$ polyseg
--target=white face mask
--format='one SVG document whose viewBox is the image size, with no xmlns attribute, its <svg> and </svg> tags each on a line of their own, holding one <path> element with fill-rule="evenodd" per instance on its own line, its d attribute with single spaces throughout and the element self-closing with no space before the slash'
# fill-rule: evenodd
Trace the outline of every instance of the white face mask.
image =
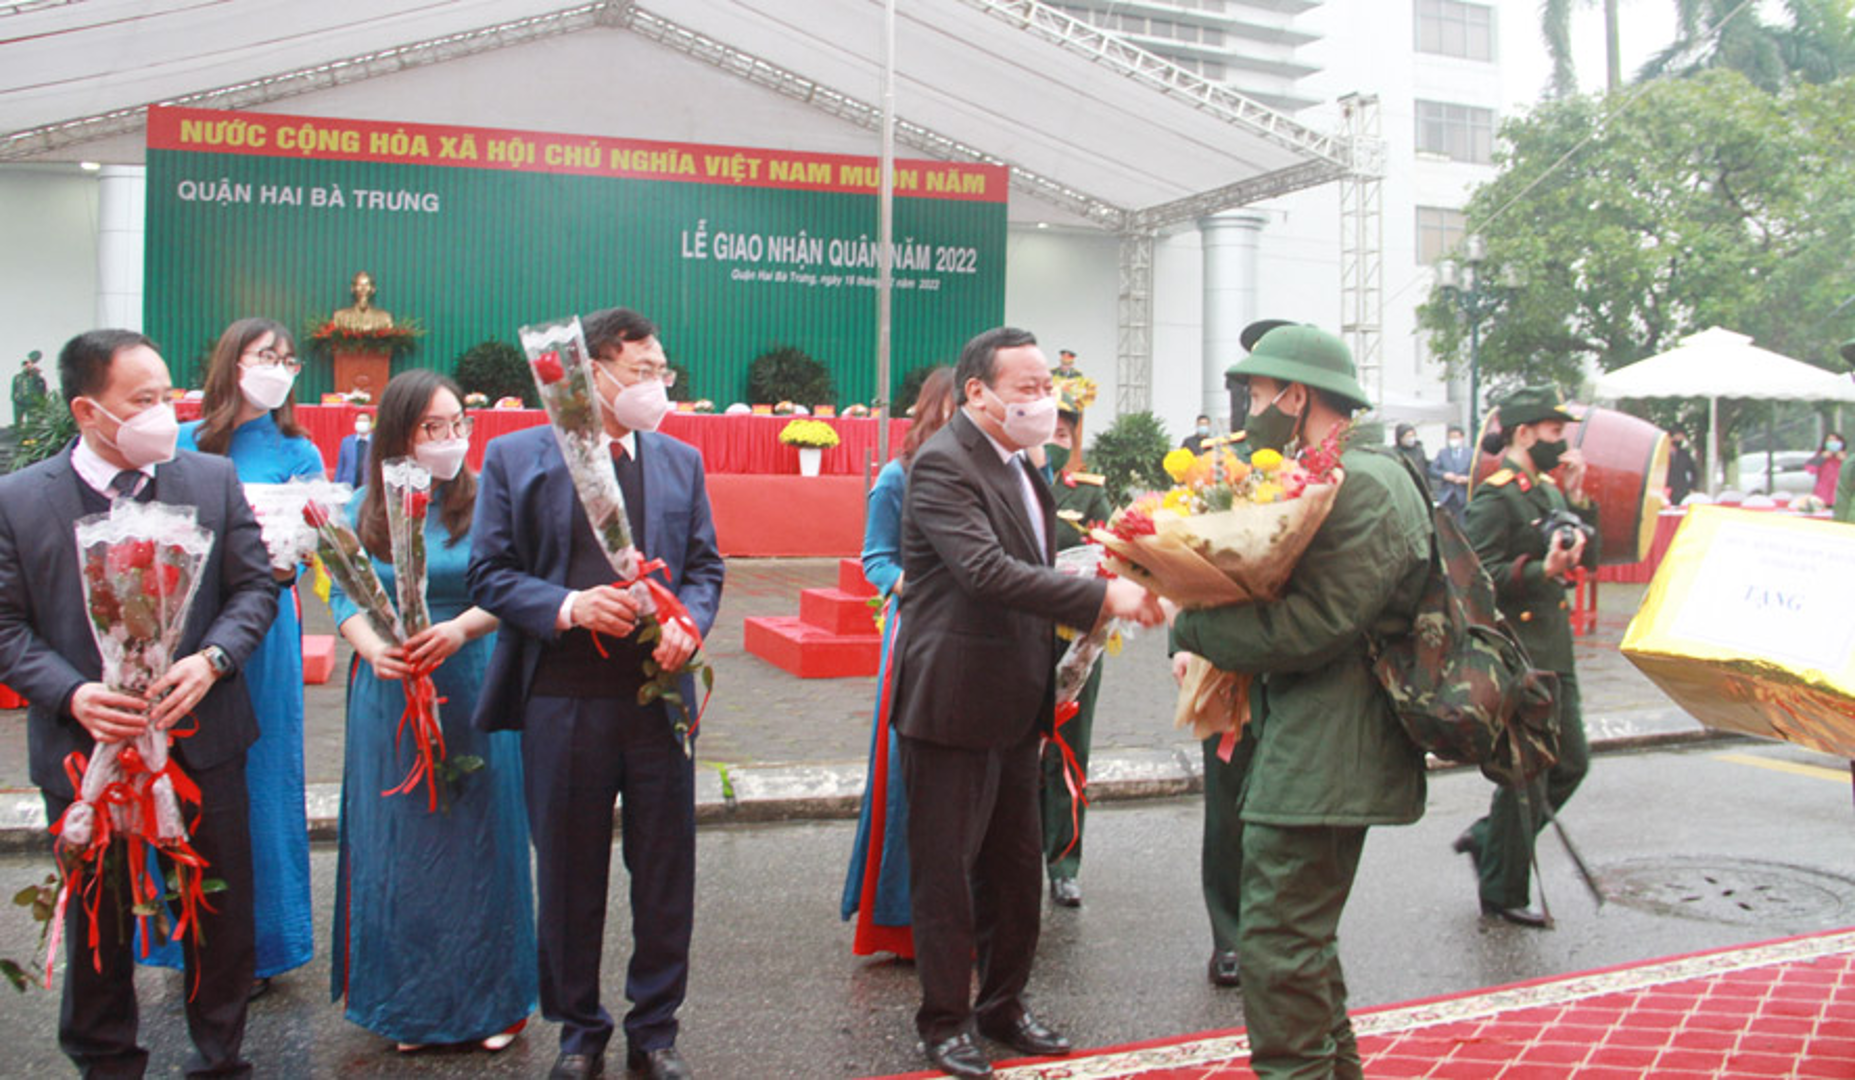
<svg viewBox="0 0 1855 1080">
<path fill-rule="evenodd" d="M 1058 406 L 1055 397 L 1046 396 L 1026 402 L 1006 403 L 987 387 L 985 392 L 999 403 L 1005 415 L 1002 424 L 1005 435 L 1019 448 L 1039 446 L 1051 441 L 1058 421 Z"/>
<path fill-rule="evenodd" d="M 469 438 L 453 438 L 422 443 L 414 447 L 413 457 L 429 470 L 436 481 L 447 481 L 454 479 L 460 472 L 469 448 Z"/>
<path fill-rule="evenodd" d="M 366 437 L 370 435 L 371 429 L 371 423 L 364 419 L 355 421 L 354 431 L 357 436 Z"/>
<path fill-rule="evenodd" d="M 282 405 L 289 395 L 296 377 L 295 373 L 278 366 L 269 365 L 246 368 L 240 376 L 240 390 L 249 403 L 264 410 L 273 410 Z"/>
<path fill-rule="evenodd" d="M 606 401 L 614 419 L 622 426 L 631 431 L 656 431 L 670 407 L 666 387 L 661 379 L 652 379 L 627 386 L 621 385 L 616 395 Z M 617 380 L 601 367 L 600 373 L 616 384 Z"/>
<path fill-rule="evenodd" d="M 117 434 L 113 439 L 97 434 L 121 454 L 132 468 L 138 469 L 171 461 L 175 455 L 179 424 L 172 405 L 164 402 L 144 410 L 125 421 L 120 420 L 93 398 L 88 398 L 102 414 L 119 423 Z"/>
</svg>

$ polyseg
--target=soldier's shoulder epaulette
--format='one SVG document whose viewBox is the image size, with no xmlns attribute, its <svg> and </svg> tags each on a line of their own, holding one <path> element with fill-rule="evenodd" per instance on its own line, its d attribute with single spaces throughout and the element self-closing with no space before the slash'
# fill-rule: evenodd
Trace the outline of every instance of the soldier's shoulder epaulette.
<svg viewBox="0 0 1855 1080">
<path fill-rule="evenodd" d="M 1056 512 L 1056 517 L 1062 520 L 1073 522 L 1080 522 L 1082 519 L 1082 514 L 1079 510 L 1067 509 L 1061 509 Z"/>
<path fill-rule="evenodd" d="M 1489 476 L 1484 483 L 1494 487 L 1501 487 L 1513 481 L 1517 475 L 1512 469 L 1502 468 Z"/>
<path fill-rule="evenodd" d="M 1547 485 L 1556 487 L 1557 483 L 1551 474 L 1543 472 L 1539 474 L 1539 481 Z"/>
<path fill-rule="evenodd" d="M 1068 474 L 1078 483 L 1087 484 L 1095 486 L 1105 486 L 1105 478 L 1104 474 L 1078 473 Z"/>
</svg>

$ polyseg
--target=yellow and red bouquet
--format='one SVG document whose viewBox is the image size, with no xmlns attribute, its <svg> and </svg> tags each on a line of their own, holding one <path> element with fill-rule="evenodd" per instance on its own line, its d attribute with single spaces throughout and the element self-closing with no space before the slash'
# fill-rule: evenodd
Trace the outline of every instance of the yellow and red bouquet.
<svg viewBox="0 0 1855 1080">
<path fill-rule="evenodd" d="M 1256 450 L 1246 463 L 1224 443 L 1196 454 L 1182 447 L 1167 454 L 1163 467 L 1175 483 L 1169 490 L 1144 495 L 1091 534 L 1107 551 L 1103 565 L 1187 609 L 1274 600 L 1282 593 L 1297 562 L 1329 512 L 1344 477 L 1339 458 L 1350 428 L 1344 425 L 1291 458 L 1271 449 Z M 1238 732 L 1247 716 L 1248 678 L 1217 670 L 1194 657 L 1183 684 L 1175 724 L 1191 724 L 1196 737 Z"/>
</svg>

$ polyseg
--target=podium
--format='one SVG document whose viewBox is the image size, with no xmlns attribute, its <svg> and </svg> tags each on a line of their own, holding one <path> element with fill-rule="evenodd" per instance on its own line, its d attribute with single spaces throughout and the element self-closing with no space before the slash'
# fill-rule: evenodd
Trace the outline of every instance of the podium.
<svg viewBox="0 0 1855 1080">
<path fill-rule="evenodd" d="M 336 350 L 333 354 L 333 390 L 345 394 L 357 390 L 363 391 L 377 404 L 391 376 L 391 353 L 382 351 L 360 351 Z"/>
</svg>

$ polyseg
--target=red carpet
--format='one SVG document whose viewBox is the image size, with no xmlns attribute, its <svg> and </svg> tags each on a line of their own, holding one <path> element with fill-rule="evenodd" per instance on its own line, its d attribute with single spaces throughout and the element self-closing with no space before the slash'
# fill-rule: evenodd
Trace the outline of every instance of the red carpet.
<svg viewBox="0 0 1855 1080">
<path fill-rule="evenodd" d="M 1855 1078 L 1855 929 L 1715 951 L 1358 1012 L 1353 1017 L 1367 1076 L 1373 1079 L 1456 1078 L 1463 1080 L 1613 1080 L 1766 1077 Z M 1248 1066 L 1246 1040 L 1241 1030 L 1154 1041 L 999 1069 L 998 1076 L 1015 1080 L 1102 1080 L 1127 1076 L 1147 1080 L 1230 1080 L 1254 1075 Z"/>
</svg>

